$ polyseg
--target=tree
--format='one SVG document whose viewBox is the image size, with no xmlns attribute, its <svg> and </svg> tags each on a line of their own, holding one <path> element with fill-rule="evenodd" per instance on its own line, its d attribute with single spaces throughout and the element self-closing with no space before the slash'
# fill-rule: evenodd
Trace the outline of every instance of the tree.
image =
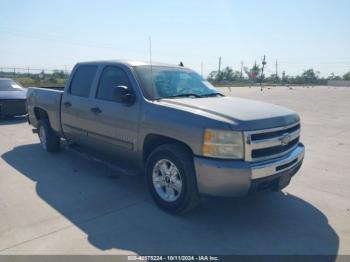
<svg viewBox="0 0 350 262">
<path fill-rule="evenodd" d="M 319 72 L 317 71 L 313 71 L 315 70 L 311 68 L 307 70 L 306 70 L 302 73 L 301 78 L 300 80 L 304 83 L 313 83 L 317 82 L 317 81 L 319 77 Z"/>
<path fill-rule="evenodd" d="M 53 76 L 56 78 L 64 78 L 65 76 L 65 74 L 63 70 L 54 70 L 53 72 Z"/>
<path fill-rule="evenodd" d="M 223 82 L 221 81 L 230 82 L 235 81 L 240 79 L 240 72 L 238 71 L 232 71 L 234 70 L 230 67 L 225 67 L 222 71 L 218 72 L 219 71 L 212 71 L 209 75 L 207 79 L 209 80 L 207 81 Z"/>
<path fill-rule="evenodd" d="M 350 71 L 348 72 L 345 74 L 344 73 L 343 79 L 349 81 L 350 81 Z"/>
<path fill-rule="evenodd" d="M 341 80 L 343 79 L 339 76 L 336 76 L 333 72 L 329 75 L 331 76 L 328 76 L 327 80 Z"/>
<path fill-rule="evenodd" d="M 276 83 L 280 82 L 280 80 L 279 76 L 275 74 L 271 74 L 269 77 L 265 78 L 265 81 L 269 83 Z"/>
<path fill-rule="evenodd" d="M 227 67 L 226 66 L 222 72 L 223 76 L 223 80 L 228 81 L 232 81 L 234 78 L 234 73 L 232 69 L 233 68 Z"/>
<path fill-rule="evenodd" d="M 207 78 L 208 81 L 213 81 L 211 82 L 215 81 L 217 73 L 219 72 L 217 71 L 214 71 L 210 72 Z"/>
<path fill-rule="evenodd" d="M 224 72 L 223 71 L 219 71 L 219 73 L 218 71 L 215 77 L 215 81 L 220 82 L 224 80 Z"/>
</svg>

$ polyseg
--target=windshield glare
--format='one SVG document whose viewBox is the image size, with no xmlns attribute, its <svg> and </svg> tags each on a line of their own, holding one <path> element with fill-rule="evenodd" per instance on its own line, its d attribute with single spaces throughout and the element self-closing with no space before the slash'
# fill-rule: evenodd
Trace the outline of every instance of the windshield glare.
<svg viewBox="0 0 350 262">
<path fill-rule="evenodd" d="M 21 91 L 22 89 L 22 88 L 19 84 L 14 81 L 10 80 L 0 80 L 0 91 Z"/>
<path fill-rule="evenodd" d="M 205 80 L 198 74 L 193 71 L 184 68 L 184 69 L 168 67 L 164 66 L 152 66 L 152 71 L 150 66 L 139 66 L 134 68 L 135 69 L 140 80 L 146 97 L 152 99 L 157 99 L 169 97 L 183 96 L 187 94 L 191 94 L 197 96 L 197 97 L 202 96 L 219 93 L 217 89 L 213 87 L 210 83 Z"/>
</svg>

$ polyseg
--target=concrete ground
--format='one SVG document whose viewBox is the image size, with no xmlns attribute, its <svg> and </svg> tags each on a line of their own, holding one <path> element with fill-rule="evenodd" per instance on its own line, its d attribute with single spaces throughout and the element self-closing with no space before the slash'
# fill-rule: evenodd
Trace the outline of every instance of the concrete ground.
<svg viewBox="0 0 350 262">
<path fill-rule="evenodd" d="M 71 152 L 65 150 L 56 154 L 46 154 L 40 147 L 37 136 L 31 133 L 31 129 L 24 119 L 0 120 L 0 254 L 188 254 L 350 254 L 350 116 L 350 88 L 317 87 L 313 88 L 292 88 L 266 88 L 263 92 L 256 88 L 222 88 L 223 92 L 231 95 L 265 101 L 289 107 L 300 113 L 302 121 L 302 140 L 306 147 L 306 158 L 299 173 L 282 193 L 273 193 L 241 199 L 204 199 L 201 208 L 185 216 L 173 216 L 159 210 L 152 202 L 141 180 L 137 177 L 121 176 L 101 164 L 89 161 Z"/>
</svg>

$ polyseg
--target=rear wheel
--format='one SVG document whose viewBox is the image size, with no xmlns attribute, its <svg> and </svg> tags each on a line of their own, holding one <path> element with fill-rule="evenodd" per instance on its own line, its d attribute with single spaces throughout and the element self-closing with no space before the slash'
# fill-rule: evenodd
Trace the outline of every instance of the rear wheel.
<svg viewBox="0 0 350 262">
<path fill-rule="evenodd" d="M 43 119 L 39 121 L 38 130 L 38 134 L 40 142 L 41 145 L 44 150 L 48 152 L 55 152 L 59 151 L 60 147 L 60 138 L 56 135 L 52 129 L 48 120 L 47 119 Z"/>
<path fill-rule="evenodd" d="M 149 190 L 153 199 L 159 207 L 167 211 L 173 213 L 185 213 L 195 208 L 199 203 L 199 195 L 198 193 L 192 155 L 185 147 L 175 144 L 165 144 L 155 149 L 148 158 L 146 165 L 146 177 Z"/>
</svg>

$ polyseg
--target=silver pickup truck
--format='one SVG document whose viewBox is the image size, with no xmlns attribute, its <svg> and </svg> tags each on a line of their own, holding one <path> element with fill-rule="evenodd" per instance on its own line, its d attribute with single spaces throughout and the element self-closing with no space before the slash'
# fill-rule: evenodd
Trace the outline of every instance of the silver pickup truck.
<svg viewBox="0 0 350 262">
<path fill-rule="evenodd" d="M 170 212 L 181 213 L 192 209 L 198 205 L 201 195 L 226 196 L 235 197 L 263 191 L 275 191 L 280 190 L 288 185 L 292 176 L 300 169 L 304 155 L 304 146 L 299 142 L 300 130 L 299 116 L 295 112 L 279 106 L 238 98 L 225 96 L 195 72 L 185 67 L 154 63 L 131 61 L 99 61 L 79 63 L 75 66 L 63 91 L 34 88 L 29 88 L 27 95 L 28 116 L 29 123 L 34 126 L 44 150 L 54 152 L 59 150 L 61 139 L 109 156 L 117 162 L 126 164 L 144 173 L 151 196 L 160 207 Z"/>
</svg>

